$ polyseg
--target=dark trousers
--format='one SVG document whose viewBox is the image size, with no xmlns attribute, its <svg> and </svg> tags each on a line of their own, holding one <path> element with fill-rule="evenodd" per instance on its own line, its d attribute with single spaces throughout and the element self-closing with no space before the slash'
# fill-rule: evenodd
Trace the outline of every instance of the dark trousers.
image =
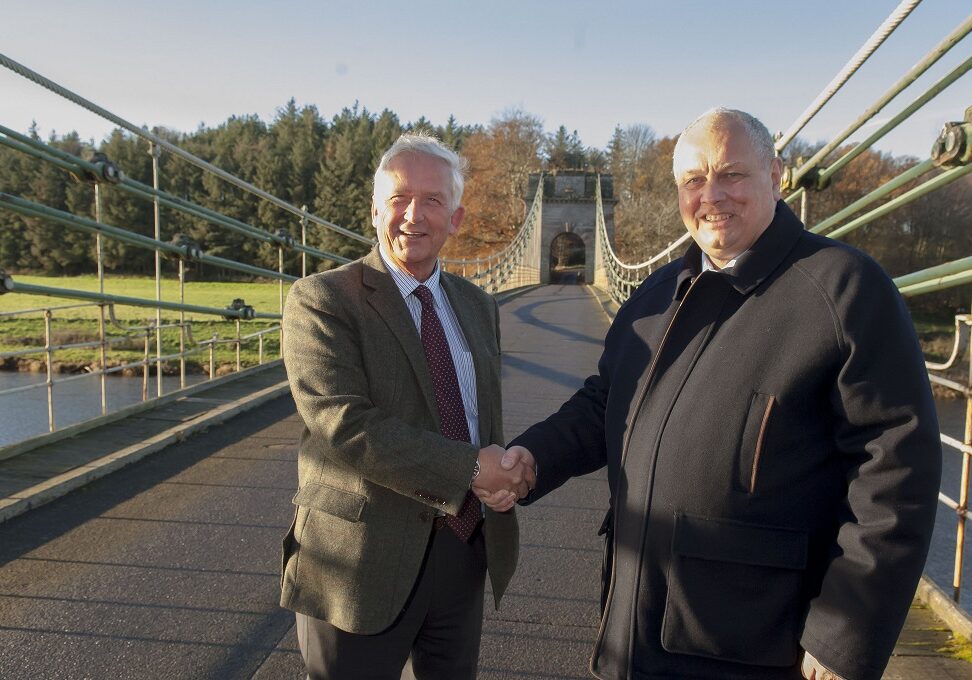
<svg viewBox="0 0 972 680">
<path fill-rule="evenodd" d="M 345 632 L 326 622 L 298 613 L 296 617 L 298 640 L 310 680 L 463 680 L 476 678 L 481 633 L 486 559 L 481 529 L 467 544 L 460 541 L 449 528 L 433 530 L 425 561 L 414 590 L 401 615 L 390 628 L 376 635 L 364 635 Z"/>
</svg>

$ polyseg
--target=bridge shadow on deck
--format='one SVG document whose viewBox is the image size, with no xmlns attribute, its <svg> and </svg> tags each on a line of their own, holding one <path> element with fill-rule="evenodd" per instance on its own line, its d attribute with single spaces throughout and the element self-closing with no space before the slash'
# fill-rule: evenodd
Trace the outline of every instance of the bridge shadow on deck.
<svg viewBox="0 0 972 680">
<path fill-rule="evenodd" d="M 591 300 L 585 286 L 571 285 L 545 287 L 545 298 L 519 307 L 512 314 L 518 321 L 542 331 L 562 337 L 568 340 L 589 343 L 600 348 L 603 341 L 603 334 L 585 334 L 574 329 L 574 314 L 556 308 L 571 306 L 583 299 Z M 569 317 L 571 326 L 564 325 L 568 322 L 560 323 L 550 321 L 550 319 L 562 320 Z"/>
<path fill-rule="evenodd" d="M 260 429 L 294 414 L 293 400 L 287 397 L 278 399 L 268 404 L 257 414 L 236 419 L 208 433 L 205 439 L 194 438 L 104 478 L 94 481 L 79 491 L 6 522 L 3 526 L 4 541 L 0 546 L 0 566 L 65 534 L 91 520 L 162 484 L 189 484 L 172 480 L 193 466 L 213 456 L 215 451 L 226 449 L 243 440 L 258 435 Z M 271 490 L 283 493 L 292 490 L 293 484 L 280 486 L 260 485 L 234 488 Z M 147 522 L 176 521 L 143 517 L 138 521 Z M 194 521 L 194 525 L 214 525 L 218 523 Z M 192 484 L 206 486 L 202 481 Z M 233 457 L 221 456 L 225 461 Z"/>
<path fill-rule="evenodd" d="M 252 677 L 293 625 L 292 614 L 276 607 L 279 557 L 274 550 L 289 522 L 295 473 L 295 411 L 289 395 L 265 404 L 261 409 L 174 446 L 0 526 L 0 677 L 221 677 Z"/>
</svg>

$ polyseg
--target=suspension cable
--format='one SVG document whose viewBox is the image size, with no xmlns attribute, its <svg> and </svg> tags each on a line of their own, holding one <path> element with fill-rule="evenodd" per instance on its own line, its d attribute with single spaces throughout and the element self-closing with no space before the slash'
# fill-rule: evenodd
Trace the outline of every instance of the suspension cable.
<svg viewBox="0 0 972 680">
<path fill-rule="evenodd" d="M 781 151 L 803 128 L 837 92 L 890 35 L 922 0 L 903 0 L 844 67 L 831 81 L 791 127 L 775 144 L 777 152 Z"/>
<path fill-rule="evenodd" d="M 144 128 L 138 127 L 17 62 L 0 53 L 0 65 L 5 67 L 86 109 L 124 129 L 162 148 L 196 166 L 214 174 L 226 181 L 267 201 L 299 217 L 305 217 L 312 222 L 352 239 L 369 244 L 374 242 L 369 238 L 312 215 L 289 203 L 211 164 L 150 132 Z"/>
</svg>

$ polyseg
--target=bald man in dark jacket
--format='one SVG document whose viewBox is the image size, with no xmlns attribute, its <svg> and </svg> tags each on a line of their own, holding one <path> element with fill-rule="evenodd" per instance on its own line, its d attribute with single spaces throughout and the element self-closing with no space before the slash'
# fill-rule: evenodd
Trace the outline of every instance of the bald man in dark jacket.
<svg viewBox="0 0 972 680">
<path fill-rule="evenodd" d="M 651 275 L 621 308 L 606 338 L 598 371 L 557 413 L 515 439 L 507 458 L 539 463 L 537 487 L 526 502 L 532 502 L 572 478 L 607 465 L 612 507 L 604 526 L 608 548 L 603 615 L 591 663 L 591 672 L 602 679 L 879 679 L 904 621 L 925 561 L 935 515 L 941 455 L 937 420 L 921 353 L 907 309 L 890 279 L 872 259 L 850 247 L 808 232 L 779 196 L 780 165 L 764 126 L 746 113 L 719 109 L 703 116 L 683 132 L 673 158 L 681 213 L 694 241 L 681 258 Z"/>
</svg>

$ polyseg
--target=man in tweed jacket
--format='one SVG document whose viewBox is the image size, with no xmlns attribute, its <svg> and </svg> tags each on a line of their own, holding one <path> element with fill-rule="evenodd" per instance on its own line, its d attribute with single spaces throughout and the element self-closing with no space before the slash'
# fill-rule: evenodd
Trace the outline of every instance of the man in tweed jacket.
<svg viewBox="0 0 972 680">
<path fill-rule="evenodd" d="M 497 607 L 517 562 L 518 532 L 514 511 L 492 512 L 468 496 L 472 484 L 483 494 L 503 488 L 524 497 L 534 477 L 526 466 L 507 472 L 500 467 L 503 436 L 501 417 L 499 316 L 495 300 L 472 284 L 441 270 L 437 253 L 462 222 L 463 160 L 429 135 L 403 135 L 384 155 L 376 172 L 372 211 L 379 245 L 363 258 L 335 270 L 306 277 L 292 285 L 284 315 L 284 358 L 297 409 L 305 424 L 299 455 L 295 518 L 283 544 L 281 605 L 297 612 L 298 638 L 310 678 L 475 678 L 478 657 L 485 575 L 488 570 Z M 446 437 L 438 365 L 446 354 L 452 361 L 450 370 L 463 435 Z M 464 503 L 473 510 L 470 538 L 448 525 L 447 517 L 459 515 Z M 430 348 L 423 326 L 440 324 L 447 345 Z"/>
</svg>

